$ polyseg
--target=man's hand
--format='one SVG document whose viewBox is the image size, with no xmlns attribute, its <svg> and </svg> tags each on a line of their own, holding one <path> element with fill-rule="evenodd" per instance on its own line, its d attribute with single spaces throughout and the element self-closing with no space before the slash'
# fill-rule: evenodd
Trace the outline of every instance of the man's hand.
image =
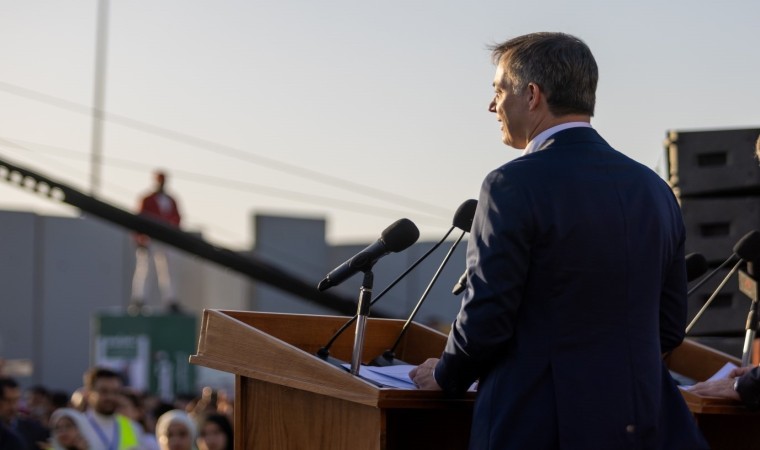
<svg viewBox="0 0 760 450">
<path fill-rule="evenodd" d="M 410 371 L 409 376 L 418 388 L 424 390 L 441 390 L 441 388 L 436 381 L 433 375 L 434 370 L 439 360 L 436 358 L 430 358 Z"/>
<path fill-rule="evenodd" d="M 698 383 L 691 388 L 689 392 L 702 396 L 732 399 L 739 401 L 740 399 L 739 394 L 734 389 L 733 387 L 735 379 L 732 377 L 722 379 Z"/>
</svg>

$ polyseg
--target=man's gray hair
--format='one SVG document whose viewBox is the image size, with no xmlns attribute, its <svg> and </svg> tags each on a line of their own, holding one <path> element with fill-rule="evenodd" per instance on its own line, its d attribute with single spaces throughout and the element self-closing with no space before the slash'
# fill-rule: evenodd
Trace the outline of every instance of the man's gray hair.
<svg viewBox="0 0 760 450">
<path fill-rule="evenodd" d="M 491 47 L 494 64 L 505 64 L 504 73 L 511 83 L 515 93 L 520 93 L 531 82 L 537 84 L 546 95 L 550 111 L 555 115 L 580 114 L 593 116 L 595 104 L 595 95 L 598 79 L 598 70 L 596 62 L 588 46 L 578 38 L 564 33 L 540 32 L 517 37 Z"/>
</svg>

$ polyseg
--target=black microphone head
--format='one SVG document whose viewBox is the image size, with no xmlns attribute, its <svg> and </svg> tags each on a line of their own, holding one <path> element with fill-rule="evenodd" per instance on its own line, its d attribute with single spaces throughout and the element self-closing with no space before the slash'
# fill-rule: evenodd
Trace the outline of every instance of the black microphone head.
<svg viewBox="0 0 760 450">
<path fill-rule="evenodd" d="M 760 231 L 753 230 L 740 239 L 733 248 L 734 253 L 746 261 L 753 261 L 760 258 Z"/>
<path fill-rule="evenodd" d="M 419 231 L 415 224 L 410 219 L 402 218 L 387 227 L 381 234 L 380 240 L 385 244 L 385 248 L 390 252 L 399 252 L 407 248 L 416 242 L 419 237 Z"/>
<path fill-rule="evenodd" d="M 702 254 L 698 253 L 691 253 L 685 256 L 685 261 L 687 276 L 687 282 L 693 281 L 698 278 L 708 270 L 707 262 L 705 258 Z"/>
<path fill-rule="evenodd" d="M 455 214 L 453 220 L 452 225 L 466 232 L 470 232 L 474 216 L 478 201 L 474 199 L 468 199 L 460 205 Z"/>
</svg>

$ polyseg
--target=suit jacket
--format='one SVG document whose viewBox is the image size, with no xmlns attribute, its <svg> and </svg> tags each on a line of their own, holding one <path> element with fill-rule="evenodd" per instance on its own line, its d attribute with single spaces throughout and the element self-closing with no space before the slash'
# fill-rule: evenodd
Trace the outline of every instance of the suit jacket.
<svg viewBox="0 0 760 450">
<path fill-rule="evenodd" d="M 736 389 L 742 401 L 748 408 L 755 410 L 760 408 L 760 367 L 756 367 L 739 377 Z"/>
<path fill-rule="evenodd" d="M 699 449 L 708 448 L 660 357 L 680 344 L 686 325 L 686 276 L 684 258 L 685 231 L 679 207 L 668 185 L 654 172 L 613 149 L 592 128 L 572 128 L 554 134 L 538 152 L 515 159 L 489 174 L 482 187 L 467 249 L 467 291 L 434 376 L 445 391 L 458 392 L 480 379 L 471 433 L 470 449 Z"/>
</svg>

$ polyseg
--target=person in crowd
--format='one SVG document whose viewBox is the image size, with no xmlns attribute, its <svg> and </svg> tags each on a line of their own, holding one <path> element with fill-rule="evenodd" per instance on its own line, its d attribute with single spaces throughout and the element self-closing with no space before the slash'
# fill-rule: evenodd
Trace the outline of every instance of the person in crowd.
<svg viewBox="0 0 760 450">
<path fill-rule="evenodd" d="M 195 417 L 201 417 L 207 414 L 212 413 L 217 411 L 218 401 L 218 394 L 216 390 L 208 386 L 204 386 L 201 391 L 201 395 L 198 397 L 194 397 L 191 401 L 187 403 L 183 409 Z"/>
<path fill-rule="evenodd" d="M 234 396 L 230 395 L 227 391 L 223 389 L 219 389 L 217 392 L 217 406 L 216 411 L 221 414 L 225 415 L 232 420 L 234 409 Z"/>
<path fill-rule="evenodd" d="M 70 397 L 69 393 L 63 390 L 56 390 L 51 392 L 51 398 L 50 396 L 52 411 L 54 411 L 57 409 L 69 407 L 73 407 L 70 402 Z"/>
<path fill-rule="evenodd" d="M 81 387 L 74 390 L 70 396 L 69 403 L 71 407 L 80 411 L 84 412 L 88 409 L 87 400 L 84 387 Z"/>
<path fill-rule="evenodd" d="M 0 423 L 2 423 L 6 431 L 21 439 L 27 449 L 33 450 L 38 448 L 38 444 L 47 441 L 49 437 L 49 431 L 47 427 L 34 418 L 19 414 L 19 406 L 21 398 L 21 390 L 19 385 L 16 380 L 10 377 L 0 377 Z M 5 438 L 9 440 L 16 440 L 12 438 Z"/>
<path fill-rule="evenodd" d="M 135 423 L 139 425 L 141 429 L 141 439 L 140 446 L 141 450 L 158 450 L 159 447 L 152 430 L 148 431 L 147 418 L 143 402 L 143 397 L 140 393 L 128 388 L 124 388 L 121 393 L 117 408 L 117 413 L 121 414 L 130 419 Z"/>
<path fill-rule="evenodd" d="M 47 424 L 54 409 L 52 401 L 52 393 L 45 387 L 41 385 L 34 385 L 25 391 L 27 414 L 38 421 L 43 424 Z"/>
<path fill-rule="evenodd" d="M 5 424 L 0 421 L 0 450 L 26 450 L 26 445 L 22 437 L 18 435 Z M 4 400 L 0 399 L 0 403 Z"/>
<path fill-rule="evenodd" d="M 101 367 L 93 367 L 84 374 L 84 384 L 86 400 L 88 408 L 85 414 L 101 442 L 105 447 L 111 450 L 130 450 L 139 448 L 142 441 L 142 433 L 139 425 L 123 415 L 116 413 L 121 393 L 124 387 L 121 376 L 117 372 Z"/>
<path fill-rule="evenodd" d="M 562 33 L 531 33 L 493 46 L 495 95 L 488 108 L 500 124 L 503 142 L 524 154 L 490 173 L 483 182 L 468 244 L 465 294 L 441 358 L 428 360 L 410 372 L 410 377 L 422 389 L 444 390 L 451 395 L 462 393 L 479 379 L 471 429 L 470 449 L 639 449 L 700 450 L 708 447 L 660 356 L 682 343 L 686 322 L 685 230 L 679 206 L 670 188 L 656 173 L 612 148 L 589 124 L 595 107 L 598 67 L 589 47 L 578 38 Z"/>
<path fill-rule="evenodd" d="M 233 445 L 234 439 L 232 426 L 230 420 L 226 415 L 217 413 L 212 413 L 202 416 L 199 422 L 199 434 L 196 442 L 199 450 L 233 450 Z"/>
<path fill-rule="evenodd" d="M 95 431 L 83 413 L 72 408 L 60 408 L 53 412 L 50 419 L 50 425 L 52 432 L 52 436 L 50 450 L 107 450 L 96 434 Z"/>
<path fill-rule="evenodd" d="M 129 313 L 135 315 L 141 313 L 145 306 L 147 277 L 149 272 L 149 261 L 152 254 L 157 275 L 163 303 L 169 312 L 180 312 L 180 306 L 177 300 L 176 291 L 172 275 L 171 258 L 171 251 L 164 243 L 152 241 L 147 235 L 137 233 L 135 237 L 136 247 L 136 263 L 133 278 L 131 303 L 128 308 Z M 153 191 L 140 199 L 138 214 L 153 219 L 172 227 L 179 228 L 181 219 L 177 200 L 166 191 L 167 174 L 163 171 L 154 172 L 155 180 L 155 187 Z"/>
<path fill-rule="evenodd" d="M 173 409 L 161 415 L 157 421 L 156 430 L 156 437 L 161 450 L 192 450 L 196 437 L 196 428 L 195 424 L 188 414 L 184 410 Z"/>
</svg>

